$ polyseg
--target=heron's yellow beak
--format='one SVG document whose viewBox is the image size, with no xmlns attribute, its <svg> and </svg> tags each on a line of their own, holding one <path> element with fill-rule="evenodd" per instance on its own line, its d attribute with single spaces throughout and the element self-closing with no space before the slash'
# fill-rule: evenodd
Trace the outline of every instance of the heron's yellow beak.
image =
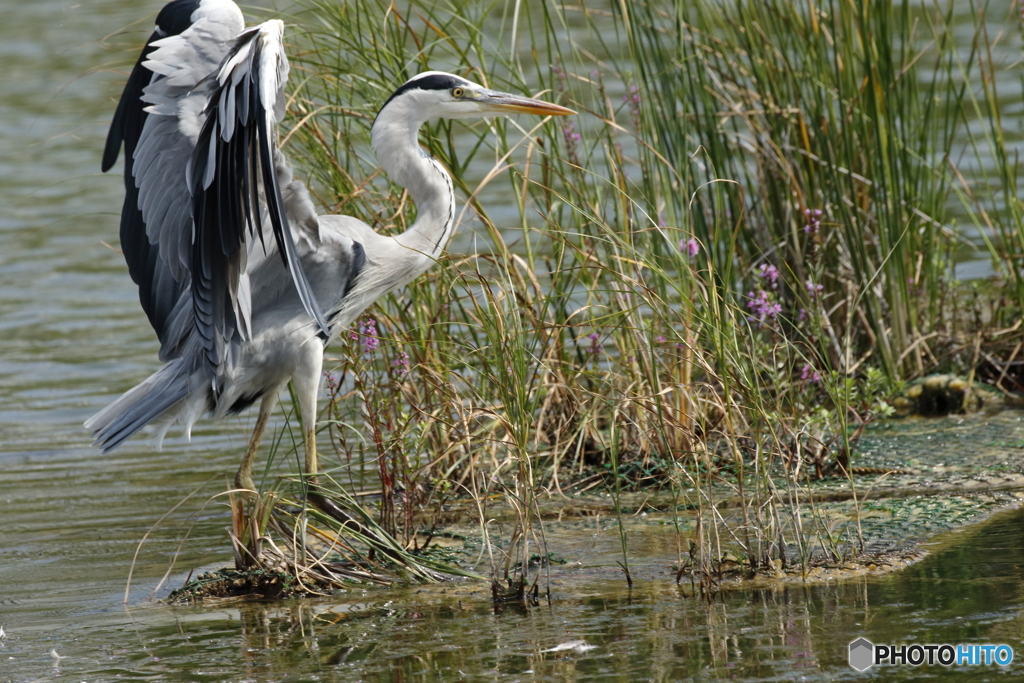
<svg viewBox="0 0 1024 683">
<path fill-rule="evenodd" d="M 499 113 L 525 113 L 546 116 L 563 116 L 576 114 L 575 111 L 559 105 L 539 100 L 493 91 L 483 91 L 476 100 L 483 110 Z"/>
</svg>

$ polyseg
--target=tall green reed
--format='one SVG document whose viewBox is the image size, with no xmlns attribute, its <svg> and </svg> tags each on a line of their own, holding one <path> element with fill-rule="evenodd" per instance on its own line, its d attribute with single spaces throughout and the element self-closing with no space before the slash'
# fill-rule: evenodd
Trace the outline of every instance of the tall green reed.
<svg viewBox="0 0 1024 683">
<path fill-rule="evenodd" d="M 436 269 L 372 310 L 394 350 L 375 359 L 341 358 L 364 384 L 336 396 L 337 423 L 370 425 L 380 474 L 404 471 L 410 490 L 384 515 L 407 530 L 424 521 L 412 511 L 440 489 L 503 493 L 517 514 L 503 571 L 527 570 L 540 489 L 557 491 L 615 459 L 616 470 L 658 471 L 695 516 L 691 548 L 703 580 L 711 578 L 725 542 L 739 546 L 752 568 L 809 557 L 808 534 L 829 538 L 830 548 L 858 542 L 856 530 L 839 540 L 807 513 L 799 491 L 806 478 L 848 469 L 853 429 L 883 407 L 875 399 L 896 381 L 935 365 L 934 339 L 955 333 L 951 255 L 965 240 L 948 218 L 955 197 L 978 225 L 994 225 L 993 253 L 1020 251 L 1019 209 L 995 211 L 966 184 L 956 165 L 965 147 L 1005 150 L 990 82 L 979 93 L 969 78 L 994 66 L 983 50 L 964 49 L 954 38 L 954 4 L 757 1 L 615 2 L 603 7 L 461 0 L 444 3 L 355 1 L 350 3 L 307 2 L 292 62 L 295 86 L 287 145 L 308 169 L 314 192 L 328 209 L 358 216 L 384 232 L 402 230 L 414 217 L 406 195 L 379 176 L 367 142 L 373 114 L 392 88 L 421 69 L 449 69 L 503 89 L 537 92 L 581 111 L 579 118 L 523 129 L 527 122 L 429 125 L 423 140 L 430 153 L 447 164 L 466 203 L 463 223 L 475 225 L 481 240 L 458 239 Z M 1009 156 L 996 154 L 1004 196 L 1017 181 Z M 397 379 L 387 365 L 400 347 L 410 360 L 407 374 Z M 519 215 L 494 218 L 487 208 L 512 196 Z M 376 424 L 391 423 L 403 416 L 385 448 Z M 983 142 L 965 124 L 975 118 L 990 124 Z M 740 501 L 736 516 L 719 512 L 725 499 Z M 976 45 L 986 45 L 980 22 Z"/>
</svg>

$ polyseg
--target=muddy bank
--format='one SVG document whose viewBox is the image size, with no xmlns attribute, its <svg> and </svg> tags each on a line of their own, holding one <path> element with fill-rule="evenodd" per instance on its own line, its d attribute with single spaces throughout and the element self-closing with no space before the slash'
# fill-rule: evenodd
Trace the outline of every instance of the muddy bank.
<svg viewBox="0 0 1024 683">
<path fill-rule="evenodd" d="M 700 500 L 693 490 L 629 492 L 619 499 L 627 541 L 626 563 L 634 580 L 677 581 L 683 586 L 696 585 L 696 565 L 689 542 L 695 531 L 697 509 L 712 502 L 723 525 L 715 541 L 713 586 L 719 588 L 798 581 L 829 581 L 861 575 L 879 575 L 903 569 L 926 555 L 923 545 L 948 532 L 981 522 L 1000 510 L 1018 505 L 1024 494 L 1024 410 L 1006 409 L 995 412 L 896 419 L 869 425 L 861 435 L 853 461 L 854 477 L 833 477 L 789 486 L 786 494 L 800 505 L 800 522 L 809 540 L 801 546 L 788 544 L 785 554 L 752 571 L 742 552 L 738 534 L 743 525 L 738 497 L 729 486 L 715 487 Z M 543 545 L 532 554 L 530 576 L 544 585 L 570 585 L 581 580 L 624 581 L 622 550 L 613 500 L 609 494 L 551 496 L 540 501 Z M 223 570 L 198 577 L 174 593 L 173 600 L 190 601 L 245 596 L 270 599 L 303 595 L 335 594 L 362 587 L 360 582 L 327 586 L 258 569 L 249 574 Z M 495 500 L 487 506 L 488 536 L 494 545 L 488 553 L 479 523 L 465 518 L 474 505 L 455 503 L 451 513 L 464 509 L 464 520 L 435 532 L 431 542 L 449 561 L 467 570 L 490 575 L 490 554 L 501 557 L 501 539 L 509 539 L 514 523 L 510 510 Z"/>
</svg>

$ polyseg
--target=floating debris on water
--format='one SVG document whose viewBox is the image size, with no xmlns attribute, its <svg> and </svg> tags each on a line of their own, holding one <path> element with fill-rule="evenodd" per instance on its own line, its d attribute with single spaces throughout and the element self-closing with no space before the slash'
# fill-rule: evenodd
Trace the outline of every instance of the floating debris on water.
<svg viewBox="0 0 1024 683">
<path fill-rule="evenodd" d="M 1022 398 L 1001 392 L 995 387 L 979 382 L 972 382 L 964 378 L 949 374 L 932 374 L 909 382 L 900 393 L 890 401 L 898 416 L 917 415 L 927 417 L 939 417 L 954 414 L 993 410 L 1021 404 Z"/>
<path fill-rule="evenodd" d="M 570 650 L 581 653 L 594 649 L 598 646 L 588 644 L 583 640 L 575 640 L 559 644 L 551 648 L 540 651 L 545 653 L 550 652 L 558 652 Z"/>
</svg>

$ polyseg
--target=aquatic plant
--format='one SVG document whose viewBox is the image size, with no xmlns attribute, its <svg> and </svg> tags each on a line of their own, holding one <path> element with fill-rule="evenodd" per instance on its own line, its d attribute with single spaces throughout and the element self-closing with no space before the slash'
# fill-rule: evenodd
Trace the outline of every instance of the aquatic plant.
<svg viewBox="0 0 1024 683">
<path fill-rule="evenodd" d="M 380 525 L 411 545 L 417 528 L 437 524 L 439 497 L 468 492 L 482 510 L 500 495 L 515 513 L 506 543 L 492 542 L 494 577 L 528 583 L 530 549 L 545 545 L 536 497 L 567 492 L 575 481 L 604 482 L 612 491 L 630 483 L 626 472 L 653 470 L 693 519 L 680 521 L 680 562 L 710 588 L 726 542 L 738 547 L 750 568 L 809 559 L 814 544 L 839 554 L 857 550 L 856 524 L 839 535 L 809 512 L 798 491 L 807 478 L 846 473 L 858 428 L 885 408 L 880 399 L 899 382 L 955 357 L 976 328 L 959 301 L 952 256 L 966 241 L 983 239 L 1003 280 L 1006 306 L 991 308 L 999 322 L 1018 316 L 1024 302 L 1019 255 L 1024 253 L 1024 221 L 1014 196 L 1018 181 L 999 121 L 997 82 L 980 7 L 973 44 L 965 45 L 953 36 L 954 4 L 727 1 L 613 3 L 600 12 L 573 5 L 502 3 L 355 0 L 344 5 L 306 0 L 298 38 L 288 151 L 306 163 L 315 193 L 325 206 L 367 219 L 380 231 L 403 231 L 413 217 L 399 190 L 373 175 L 367 132 L 387 87 L 429 67 L 471 73 L 504 90 L 541 92 L 584 113 L 563 125 L 524 129 L 503 121 L 471 129 L 457 147 L 448 123 L 429 125 L 428 152 L 452 168 L 464 204 L 457 241 L 439 268 L 376 306 L 339 357 L 329 411 L 339 481 L 377 472 Z M 990 155 L 999 174 L 992 183 L 965 179 L 963 155 Z M 519 216 L 489 216 L 487 193 L 513 197 Z M 722 515 L 717 506 L 725 496 L 741 501 L 736 515 Z"/>
</svg>

